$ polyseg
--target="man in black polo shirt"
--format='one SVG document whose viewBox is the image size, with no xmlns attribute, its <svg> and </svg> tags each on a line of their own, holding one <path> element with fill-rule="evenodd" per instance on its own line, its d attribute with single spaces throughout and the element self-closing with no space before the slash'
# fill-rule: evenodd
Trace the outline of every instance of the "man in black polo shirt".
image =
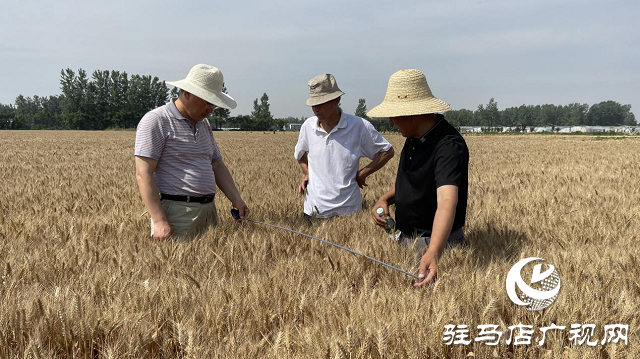
<svg viewBox="0 0 640 359">
<path fill-rule="evenodd" d="M 397 128 L 406 139 L 401 155 L 395 186 L 379 199 L 372 210 L 373 221 L 380 226 L 384 226 L 389 214 L 388 205 L 396 204 L 396 228 L 401 231 L 400 242 L 417 250 L 421 257 L 419 271 L 419 281 L 415 286 L 420 286 L 435 279 L 437 272 L 437 263 L 446 245 L 462 244 L 467 204 L 469 151 L 464 140 L 457 130 L 448 123 L 441 114 L 451 109 L 449 105 L 433 96 L 423 73 L 417 70 L 401 70 L 391 75 L 384 101 L 366 114 L 371 117 L 389 117 L 389 121 Z M 384 209 L 384 217 L 379 216 L 376 212 L 378 208 Z"/>
</svg>

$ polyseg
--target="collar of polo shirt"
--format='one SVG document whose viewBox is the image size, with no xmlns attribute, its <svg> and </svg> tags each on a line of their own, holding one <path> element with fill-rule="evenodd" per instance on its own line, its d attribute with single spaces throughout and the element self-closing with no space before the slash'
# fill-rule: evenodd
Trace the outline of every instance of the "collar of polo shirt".
<svg viewBox="0 0 640 359">
<path fill-rule="evenodd" d="M 179 111 L 174 101 L 178 98 L 174 98 L 169 102 L 168 107 L 169 110 L 176 119 L 180 120 L 189 121 L 190 123 L 190 120 L 183 116 Z M 195 123 L 195 127 L 197 130 L 201 121 L 199 121 Z"/>
<path fill-rule="evenodd" d="M 421 144 L 425 142 L 429 134 L 441 123 L 444 118 L 439 116 L 437 122 L 423 135 L 419 138 L 418 138 Z"/>
<path fill-rule="evenodd" d="M 347 122 L 344 111 L 341 110 L 341 114 L 340 119 L 337 125 L 333 128 L 331 132 L 333 132 L 340 128 L 346 128 L 347 126 Z M 317 131 L 318 130 L 324 131 L 324 129 L 323 129 L 318 125 L 319 119 L 316 119 L 316 121 L 312 122 L 312 129 Z"/>
<path fill-rule="evenodd" d="M 175 101 L 178 98 L 173 98 L 169 103 L 168 107 L 171 112 L 176 119 L 186 119 L 179 111 L 176 106 Z"/>
</svg>

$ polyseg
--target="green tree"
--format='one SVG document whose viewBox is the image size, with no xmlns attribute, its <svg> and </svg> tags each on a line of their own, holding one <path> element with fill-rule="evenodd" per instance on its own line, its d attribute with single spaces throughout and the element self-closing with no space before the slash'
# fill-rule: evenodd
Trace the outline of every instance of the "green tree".
<svg viewBox="0 0 640 359">
<path fill-rule="evenodd" d="M 90 86 L 90 82 L 86 71 L 82 69 L 78 69 L 78 74 L 75 79 L 76 96 L 80 96 L 79 103 L 79 107 L 76 113 L 75 123 L 77 127 L 75 129 L 89 130 L 94 128 L 90 121 L 92 113 L 94 100 L 93 96 L 94 90 L 89 88 Z"/>
<path fill-rule="evenodd" d="M 478 106 L 476 111 L 474 111 L 474 121 L 473 125 L 487 127 L 488 123 L 485 108 L 484 110 L 484 105 L 480 104 Z"/>
<path fill-rule="evenodd" d="M 490 129 L 494 126 L 498 126 L 500 119 L 500 114 L 498 108 L 497 102 L 492 97 L 484 110 L 483 116 Z"/>
<path fill-rule="evenodd" d="M 542 107 L 539 105 L 533 106 L 533 110 L 534 126 L 546 126 L 547 124 L 547 119 L 545 115 L 542 110 Z"/>
<path fill-rule="evenodd" d="M 51 129 L 60 129 L 64 128 L 62 122 L 62 104 L 64 100 L 64 95 L 60 94 L 60 95 L 49 96 L 43 103 L 43 112 L 47 117 L 46 128 Z"/>
<path fill-rule="evenodd" d="M 541 113 L 541 108 L 540 104 L 535 106 L 528 106 L 529 110 L 529 114 L 532 121 L 530 126 L 541 126 L 541 122 L 543 121 Z"/>
<path fill-rule="evenodd" d="M 8 105 L 0 104 L 0 129 L 5 130 L 14 129 L 12 127 L 15 117 L 15 107 L 10 104 Z"/>
<path fill-rule="evenodd" d="M 254 121 L 252 117 L 248 115 L 239 115 L 235 117 L 231 117 L 229 120 L 230 127 L 236 127 L 241 129 L 239 130 L 252 130 Z"/>
<path fill-rule="evenodd" d="M 113 87 L 111 83 L 111 76 L 109 71 L 101 71 L 95 70 L 92 75 L 92 80 L 88 88 L 89 92 L 88 97 L 93 100 L 93 104 L 91 111 L 92 115 L 91 122 L 91 129 L 96 130 L 103 130 L 110 126 L 112 117 L 115 112 L 111 105 L 111 96 L 110 91 Z"/>
<path fill-rule="evenodd" d="M 32 98 L 28 97 L 25 98 L 21 93 L 15 100 L 16 111 L 15 109 L 15 122 L 13 125 L 13 129 L 31 129 L 33 124 L 33 118 L 37 111 L 37 108 Z"/>
<path fill-rule="evenodd" d="M 605 101 L 591 106 L 587 114 L 587 120 L 591 125 L 608 126 L 617 126 L 625 124 L 628 120 L 628 116 L 626 113 L 630 111 L 630 106 L 626 108 L 617 102 L 613 101 Z"/>
<path fill-rule="evenodd" d="M 63 104 L 63 111 L 66 113 L 76 113 L 79 109 L 79 104 L 80 98 L 77 92 L 75 79 L 76 75 L 71 69 L 67 68 L 66 70 L 61 70 L 61 74 L 60 83 L 62 92 L 65 97 Z"/>
<path fill-rule="evenodd" d="M 254 108 L 251 114 L 252 117 L 257 120 L 260 119 L 269 119 L 269 120 L 273 119 L 270 110 L 270 106 L 268 102 L 269 98 L 267 94 L 263 92 L 262 98 L 261 96 L 259 104 L 257 98 L 254 100 L 253 107 Z"/>
<path fill-rule="evenodd" d="M 93 72 L 91 79 L 87 78 L 86 70 L 79 69 L 77 74 L 71 69 L 61 70 L 60 79 L 62 95 L 58 100 L 63 114 L 56 119 L 55 111 L 51 112 L 43 109 L 50 107 L 51 97 L 45 100 L 40 97 L 40 107 L 55 120 L 57 128 L 96 130 L 112 127 L 129 128 L 134 127 L 145 113 L 154 108 L 164 104 L 168 101 L 169 91 L 164 81 L 159 81 L 158 77 L 134 75 L 130 78 L 126 72 L 102 70 Z M 48 119 L 47 126 L 52 126 Z"/>
<path fill-rule="evenodd" d="M 528 106 L 524 105 L 519 106 L 517 116 L 516 123 L 520 128 L 520 130 L 524 132 L 528 126 L 533 126 L 533 111 L 532 106 Z"/>
<path fill-rule="evenodd" d="M 170 95 L 168 95 L 172 98 L 177 98 L 179 96 L 180 90 L 179 88 L 175 87 L 173 87 L 170 92 Z"/>
<path fill-rule="evenodd" d="M 169 101 L 169 90 L 165 82 L 166 81 L 160 81 L 158 77 L 154 77 L 151 81 L 151 90 L 153 95 L 153 99 L 154 103 L 148 110 L 164 105 Z"/>
<path fill-rule="evenodd" d="M 504 126 L 512 127 L 516 126 L 517 122 L 517 120 L 518 108 L 514 107 L 510 107 L 500 112 L 500 123 Z"/>
<path fill-rule="evenodd" d="M 63 113 L 62 118 L 64 128 L 69 129 L 80 129 L 82 120 L 81 105 L 83 99 L 85 95 L 84 88 L 80 87 L 85 83 L 83 78 L 82 82 L 78 78 L 83 70 L 79 69 L 79 73 L 77 76 L 71 69 L 67 68 L 66 70 L 61 70 L 61 77 L 60 82 L 62 91 L 64 96 L 64 100 L 62 104 Z M 83 76 L 87 76 L 85 72 Z"/>
<path fill-rule="evenodd" d="M 554 127 L 561 124 L 562 112 L 562 106 L 558 106 L 551 104 L 546 104 L 541 106 L 541 111 L 546 121 L 545 126 L 550 126 Z"/>
<path fill-rule="evenodd" d="M 276 130 L 280 131 L 284 130 L 285 125 L 288 123 L 287 119 L 281 118 L 278 118 L 274 119 L 274 126 Z"/>
<path fill-rule="evenodd" d="M 0 127 L 11 129 L 37 129 L 60 128 L 61 102 L 62 95 L 58 96 L 41 97 L 41 96 L 26 97 L 19 95 L 15 101 L 15 110 L 5 116 L 7 119 Z"/>
<path fill-rule="evenodd" d="M 628 126 L 636 126 L 637 124 L 635 117 L 635 116 L 631 111 L 631 106 L 632 105 L 628 104 L 623 106 L 623 107 L 625 111 L 625 115 L 624 124 Z"/>
<path fill-rule="evenodd" d="M 150 110 L 156 107 L 156 96 L 152 91 L 152 87 L 153 79 L 149 76 L 132 75 L 129 81 L 129 85 L 127 93 L 127 108 L 130 116 L 128 126 L 135 126 L 140 119 Z"/>
<path fill-rule="evenodd" d="M 109 102 L 111 115 L 110 120 L 110 126 L 120 128 L 133 127 L 129 123 L 129 119 L 132 117 L 129 113 L 127 103 L 127 95 L 129 84 L 128 74 L 125 72 L 115 71 L 111 71 L 110 75 L 111 79 L 110 84 L 111 87 L 109 91 L 110 98 Z"/>
<path fill-rule="evenodd" d="M 265 130 L 274 130 L 276 125 L 271 114 L 270 110 L 270 106 L 268 102 L 269 98 L 265 92 L 260 99 L 259 103 L 257 97 L 254 101 L 253 105 L 254 109 L 251 114 L 252 123 L 248 124 L 247 123 L 243 129 L 241 125 L 242 130 L 264 131 Z"/>
<path fill-rule="evenodd" d="M 565 107 L 565 116 L 567 119 L 566 123 L 570 126 L 585 125 L 587 124 L 586 115 L 589 109 L 589 105 L 587 104 L 571 103 Z"/>
<path fill-rule="evenodd" d="M 377 131 L 382 132 L 397 131 L 397 130 L 394 126 L 389 123 L 389 118 L 387 117 L 384 117 L 380 118 L 372 118 L 369 120 L 374 127 Z"/>
<path fill-rule="evenodd" d="M 367 120 L 370 120 L 366 113 L 367 113 L 367 109 L 364 98 L 362 98 L 358 100 L 358 105 L 355 111 L 355 116 L 357 116 L 363 118 Z"/>
<path fill-rule="evenodd" d="M 456 119 L 458 127 L 459 126 L 472 126 L 474 121 L 474 115 L 473 111 L 466 109 L 461 109 L 456 111 L 455 112 Z M 447 113 L 445 117 L 449 118 L 449 113 Z"/>
<path fill-rule="evenodd" d="M 219 129 L 229 120 L 230 116 L 230 111 L 231 110 L 219 107 L 216 107 L 208 117 L 209 121 L 211 122 L 214 129 Z M 222 92 L 227 94 L 227 87 L 223 84 Z"/>
<path fill-rule="evenodd" d="M 31 124 L 30 129 L 41 129 L 46 128 L 48 117 L 43 108 L 43 104 L 46 103 L 46 98 L 35 95 L 32 99 L 35 111 L 35 112 L 32 116 Z"/>
</svg>

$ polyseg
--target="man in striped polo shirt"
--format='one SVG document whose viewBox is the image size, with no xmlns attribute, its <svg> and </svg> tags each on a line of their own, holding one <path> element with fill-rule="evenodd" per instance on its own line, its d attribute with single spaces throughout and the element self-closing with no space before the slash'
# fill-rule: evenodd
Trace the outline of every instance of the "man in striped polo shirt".
<svg viewBox="0 0 640 359">
<path fill-rule="evenodd" d="M 211 127 L 206 117 L 217 107 L 232 109 L 236 107 L 236 102 L 229 96 L 222 92 L 223 76 L 218 68 L 208 65 L 200 64 L 193 67 L 185 79 L 167 83 L 182 90 L 178 98 L 174 98 L 165 105 L 150 111 L 139 122 L 136 133 L 135 152 L 136 177 L 141 196 L 151 219 L 151 236 L 157 240 L 162 240 L 175 236 L 187 236 L 196 234 L 217 223 L 217 215 L 214 200 L 217 185 L 231 202 L 233 206 L 239 209 L 241 218 L 247 218 L 249 211 L 238 190 L 229 171 L 224 163 L 219 149 L 213 136 Z"/>
</svg>

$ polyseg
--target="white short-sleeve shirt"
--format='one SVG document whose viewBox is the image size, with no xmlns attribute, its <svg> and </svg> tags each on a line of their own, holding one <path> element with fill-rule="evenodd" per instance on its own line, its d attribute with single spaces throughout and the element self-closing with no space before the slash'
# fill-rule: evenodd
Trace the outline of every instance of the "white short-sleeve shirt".
<svg viewBox="0 0 640 359">
<path fill-rule="evenodd" d="M 294 157 L 298 160 L 308 153 L 309 182 L 304 203 L 304 213 L 322 218 L 353 213 L 362 209 L 361 193 L 356 178 L 361 157 L 374 159 L 377 153 L 391 149 L 391 145 L 367 120 L 342 112 L 341 117 L 337 125 L 328 133 L 318 125 L 318 118 L 315 116 L 307 119 L 301 127 L 298 141 L 295 147 Z"/>
</svg>

